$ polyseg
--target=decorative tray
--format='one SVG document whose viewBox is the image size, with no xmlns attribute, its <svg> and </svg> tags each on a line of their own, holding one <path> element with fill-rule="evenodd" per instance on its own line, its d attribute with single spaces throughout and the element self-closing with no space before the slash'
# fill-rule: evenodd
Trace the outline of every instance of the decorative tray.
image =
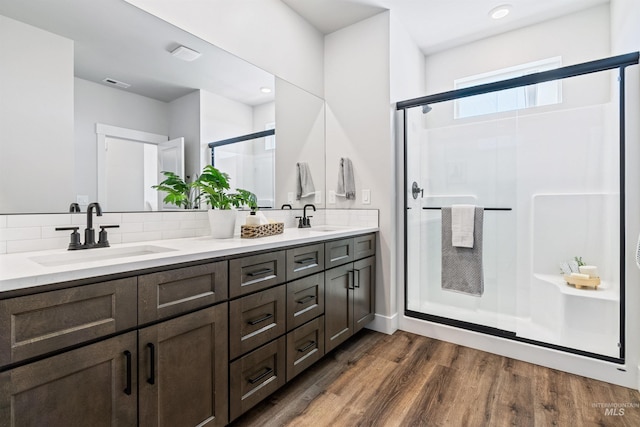
<svg viewBox="0 0 640 427">
<path fill-rule="evenodd" d="M 260 225 L 241 225 L 241 238 L 256 238 L 269 236 L 278 234 L 282 234 L 284 230 L 284 222 L 276 222 Z"/>
</svg>

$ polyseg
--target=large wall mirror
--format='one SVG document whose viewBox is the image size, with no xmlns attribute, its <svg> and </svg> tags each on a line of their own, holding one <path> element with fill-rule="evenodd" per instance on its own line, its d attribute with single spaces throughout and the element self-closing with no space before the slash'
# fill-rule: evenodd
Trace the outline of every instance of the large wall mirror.
<svg viewBox="0 0 640 427">
<path fill-rule="evenodd" d="M 292 201 L 290 195 L 296 191 L 297 163 L 309 163 L 318 194 L 323 194 L 325 181 L 324 108 L 323 100 L 121 0 L 0 0 L 0 39 L 4 42 L 0 57 L 0 182 L 0 213 L 48 213 L 68 211 L 70 204 L 76 202 L 84 209 L 87 203 L 98 200 L 106 211 L 135 211 L 168 209 L 150 188 L 164 169 L 173 169 L 192 180 L 212 158 L 208 143 L 275 128 L 276 136 L 261 146 L 272 152 L 271 168 L 266 168 L 263 156 L 242 156 L 230 163 L 231 185 L 262 193 L 266 205 L 277 207 Z M 293 201 L 294 208 L 323 198 L 308 197 Z M 260 185 L 272 181 L 272 192 L 267 194 Z"/>
</svg>

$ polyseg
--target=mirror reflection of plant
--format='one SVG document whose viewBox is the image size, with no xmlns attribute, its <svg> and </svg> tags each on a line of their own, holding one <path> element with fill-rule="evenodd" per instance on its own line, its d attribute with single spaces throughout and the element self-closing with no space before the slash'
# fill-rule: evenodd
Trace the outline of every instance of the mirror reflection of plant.
<svg viewBox="0 0 640 427">
<path fill-rule="evenodd" d="M 179 175 L 169 171 L 163 171 L 161 172 L 165 177 L 165 179 L 157 185 L 151 187 L 155 189 L 167 193 L 163 200 L 165 204 L 170 204 L 187 209 L 197 208 L 197 204 L 198 196 L 195 192 L 193 184 L 185 182 Z"/>
<path fill-rule="evenodd" d="M 230 188 L 229 182 L 230 178 L 228 174 L 220 171 L 211 165 L 205 166 L 201 175 L 191 185 L 199 190 L 198 200 L 203 199 L 214 209 L 220 209 L 225 210 L 246 205 L 250 207 L 257 207 L 257 200 L 255 194 L 247 190 L 241 189 L 236 189 L 236 193 L 229 192 Z"/>
</svg>

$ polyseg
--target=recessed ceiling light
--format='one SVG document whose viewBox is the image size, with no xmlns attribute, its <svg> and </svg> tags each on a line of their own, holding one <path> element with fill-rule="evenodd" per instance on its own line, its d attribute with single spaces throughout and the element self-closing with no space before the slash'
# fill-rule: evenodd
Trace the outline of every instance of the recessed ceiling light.
<svg viewBox="0 0 640 427">
<path fill-rule="evenodd" d="M 192 61 L 200 57 L 201 53 L 187 47 L 181 45 L 174 49 L 171 53 L 174 57 L 178 58 L 185 61 Z"/>
<path fill-rule="evenodd" d="M 505 4 L 496 7 L 489 12 L 489 15 L 494 19 L 501 19 L 505 17 L 509 14 L 511 7 L 511 5 Z"/>
<path fill-rule="evenodd" d="M 272 91 L 272 89 L 268 87 L 261 87 L 260 90 L 262 93 L 268 94 L 266 93 L 271 93 Z"/>
</svg>

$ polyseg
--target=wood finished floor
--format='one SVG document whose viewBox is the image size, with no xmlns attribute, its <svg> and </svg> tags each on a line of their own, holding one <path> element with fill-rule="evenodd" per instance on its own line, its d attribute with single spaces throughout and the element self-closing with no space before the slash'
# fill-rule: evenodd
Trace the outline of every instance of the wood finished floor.
<svg viewBox="0 0 640 427">
<path fill-rule="evenodd" d="M 361 426 L 543 426 L 579 427 L 588 426 L 640 426 L 640 393 L 634 390 L 464 347 L 400 331 L 390 336 L 365 329 L 234 422 L 231 427 L 250 426 L 310 426 L 314 427 Z M 617 415 L 607 414 L 605 408 L 597 405 L 614 403 L 635 406 L 617 410 Z"/>
</svg>

